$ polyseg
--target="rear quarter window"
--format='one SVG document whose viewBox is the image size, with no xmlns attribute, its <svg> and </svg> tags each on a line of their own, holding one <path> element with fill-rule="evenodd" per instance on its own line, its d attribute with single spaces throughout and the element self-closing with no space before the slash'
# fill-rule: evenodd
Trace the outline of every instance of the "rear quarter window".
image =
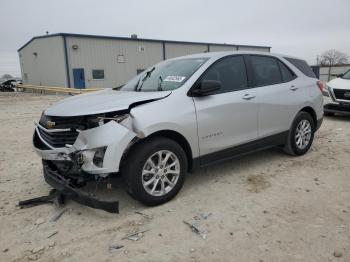
<svg viewBox="0 0 350 262">
<path fill-rule="evenodd" d="M 305 75 L 309 77 L 316 78 L 316 77 L 310 66 L 308 65 L 306 61 L 299 59 L 285 57 L 283 57 L 297 68 Z"/>
</svg>

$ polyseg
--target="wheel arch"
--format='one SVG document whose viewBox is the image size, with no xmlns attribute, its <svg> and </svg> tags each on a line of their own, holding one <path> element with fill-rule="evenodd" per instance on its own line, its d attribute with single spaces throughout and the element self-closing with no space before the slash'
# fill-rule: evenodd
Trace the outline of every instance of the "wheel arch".
<svg viewBox="0 0 350 262">
<path fill-rule="evenodd" d="M 160 130 L 154 132 L 150 134 L 146 137 L 133 140 L 125 151 L 121 160 L 121 164 L 123 164 L 128 155 L 134 146 L 139 143 L 158 136 L 159 137 L 165 137 L 175 141 L 176 142 L 181 146 L 184 151 L 185 152 L 188 163 L 188 171 L 192 170 L 193 166 L 193 153 L 190 145 L 186 138 L 183 135 L 176 131 L 172 130 Z"/>
<path fill-rule="evenodd" d="M 317 116 L 315 111 L 312 107 L 308 106 L 307 106 L 303 108 L 298 112 L 305 112 L 310 114 L 312 118 L 314 123 L 314 127 L 316 128 L 317 124 Z"/>
</svg>

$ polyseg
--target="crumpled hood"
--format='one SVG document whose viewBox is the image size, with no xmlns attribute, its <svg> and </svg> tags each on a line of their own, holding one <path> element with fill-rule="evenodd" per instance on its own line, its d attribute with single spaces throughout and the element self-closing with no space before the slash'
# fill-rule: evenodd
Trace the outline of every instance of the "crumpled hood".
<svg viewBox="0 0 350 262">
<path fill-rule="evenodd" d="M 90 115 L 129 109 L 130 105 L 134 103 L 139 102 L 150 100 L 157 100 L 166 97 L 171 94 L 171 91 L 147 92 L 119 91 L 114 90 L 110 89 L 105 89 L 103 90 L 75 96 L 67 98 L 57 103 L 45 110 L 45 115 L 56 116 L 73 116 Z"/>
<path fill-rule="evenodd" d="M 334 79 L 327 83 L 327 85 L 334 89 L 346 89 L 350 90 L 350 80 L 347 79 L 337 78 L 335 79 Z"/>
</svg>

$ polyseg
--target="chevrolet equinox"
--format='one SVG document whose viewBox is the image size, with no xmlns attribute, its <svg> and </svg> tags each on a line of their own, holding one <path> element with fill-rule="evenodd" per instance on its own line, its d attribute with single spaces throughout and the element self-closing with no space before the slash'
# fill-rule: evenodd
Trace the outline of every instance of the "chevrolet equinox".
<svg viewBox="0 0 350 262">
<path fill-rule="evenodd" d="M 112 88 L 71 97 L 63 100 L 45 110 L 35 128 L 33 139 L 35 149 L 42 159 L 45 181 L 59 191 L 74 195 L 87 205 L 94 206 L 92 197 L 82 194 L 79 189 L 86 181 L 106 178 L 112 174 L 121 173 L 126 182 L 128 192 L 136 199 L 147 205 L 157 205 L 168 201 L 178 193 L 183 184 L 188 171 L 247 153 L 276 146 L 282 147 L 286 153 L 296 156 L 304 155 L 312 145 L 315 131 L 320 127 L 323 117 L 323 85 L 315 77 L 311 69 L 304 60 L 288 56 L 267 53 L 235 51 L 197 54 L 163 61 L 146 70 L 119 88 Z"/>
</svg>

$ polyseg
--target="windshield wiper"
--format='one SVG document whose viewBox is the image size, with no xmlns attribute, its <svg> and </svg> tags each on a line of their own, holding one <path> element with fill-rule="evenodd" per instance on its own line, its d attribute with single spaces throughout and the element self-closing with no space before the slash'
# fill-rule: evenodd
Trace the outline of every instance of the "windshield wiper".
<svg viewBox="0 0 350 262">
<path fill-rule="evenodd" d="M 147 71 L 145 76 L 142 79 L 142 81 L 140 76 L 140 78 L 135 88 L 135 91 L 141 91 L 143 84 L 147 78 L 149 78 L 154 70 L 155 70 L 155 67 L 152 68 L 148 71 Z M 140 84 L 140 87 L 138 87 L 139 85 Z M 140 82 L 140 80 L 141 81 L 141 85 Z"/>
<path fill-rule="evenodd" d="M 161 76 L 159 76 L 158 90 L 159 91 L 163 91 L 162 86 L 162 84 L 163 80 Z"/>
</svg>

